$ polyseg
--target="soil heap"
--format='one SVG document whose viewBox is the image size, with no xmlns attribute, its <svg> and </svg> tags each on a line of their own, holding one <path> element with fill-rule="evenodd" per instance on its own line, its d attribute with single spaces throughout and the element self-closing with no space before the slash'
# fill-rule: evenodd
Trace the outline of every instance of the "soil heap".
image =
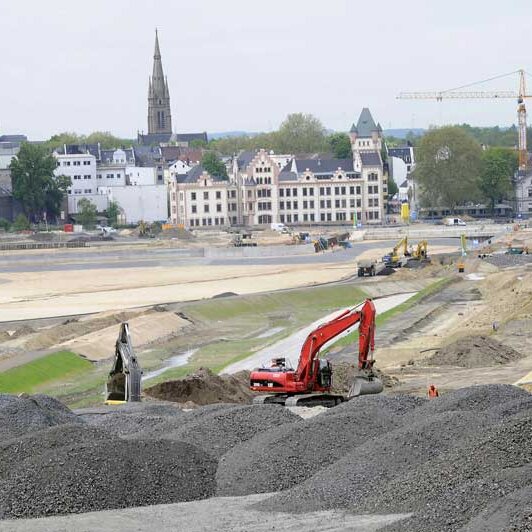
<svg viewBox="0 0 532 532">
<path fill-rule="evenodd" d="M 510 347 L 503 344 L 492 338 L 484 336 L 473 336 L 462 338 L 438 350 L 431 356 L 423 360 L 422 363 L 432 366 L 456 366 L 466 368 L 488 367 L 506 364 L 524 357 L 524 355 Z"/>
<path fill-rule="evenodd" d="M 249 372 L 243 371 L 233 375 L 217 375 L 207 368 L 200 368 L 193 374 L 179 380 L 167 381 L 145 389 L 146 395 L 157 399 L 181 403 L 191 402 L 197 405 L 204 405 L 216 403 L 232 403 L 249 404 L 252 400 L 252 395 L 249 389 Z"/>
</svg>

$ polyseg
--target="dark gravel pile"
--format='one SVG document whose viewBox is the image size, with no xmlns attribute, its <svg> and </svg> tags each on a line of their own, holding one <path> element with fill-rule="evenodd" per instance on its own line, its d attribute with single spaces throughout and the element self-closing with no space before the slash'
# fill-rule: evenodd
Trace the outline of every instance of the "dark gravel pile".
<svg viewBox="0 0 532 532">
<path fill-rule="evenodd" d="M 524 486 L 532 486 L 531 467 L 532 455 L 532 416 L 525 414 L 517 414 L 485 431 L 470 435 L 451 449 L 406 473 L 401 479 L 396 478 L 381 488 L 369 504 L 364 504 L 367 512 L 379 508 L 378 512 L 396 511 L 401 508 L 416 512 L 412 518 L 390 526 L 390 530 L 406 532 L 427 531 L 456 531 L 470 519 L 492 501 Z"/>
<path fill-rule="evenodd" d="M 77 416 L 61 403 L 53 398 L 41 395 L 18 397 L 12 395 L 0 394 L 0 442 L 35 431 L 49 427 L 66 423 L 75 423 L 79 422 Z"/>
<path fill-rule="evenodd" d="M 374 412 L 375 416 L 393 414 L 402 415 L 428 403 L 428 399 L 410 395 L 381 395 L 369 395 L 358 397 L 343 403 L 333 409 L 328 410 L 324 415 L 335 415 L 342 412 L 357 410 L 366 410 Z"/>
<path fill-rule="evenodd" d="M 505 496 L 499 496 L 479 514 L 472 519 L 468 524 L 461 528 L 459 532 L 526 532 L 532 530 L 532 486 L 529 486 L 516 490 Z M 530 477 L 532 472 L 530 467 L 523 468 L 524 474 Z"/>
<path fill-rule="evenodd" d="M 298 423 L 286 424 L 263 433 L 235 447 L 221 458 L 217 474 L 217 495 L 234 496 L 283 490 L 299 484 L 313 475 L 323 468 L 338 460 L 369 439 L 397 428 L 401 421 L 400 416 L 386 410 L 379 405 L 371 405 L 369 401 L 361 401 L 357 406 L 353 400 L 351 408 L 334 408 L 326 413 Z"/>
<path fill-rule="evenodd" d="M 300 417 L 279 405 L 255 405 L 251 406 L 238 406 L 231 408 L 223 408 L 207 414 L 194 411 L 190 413 L 189 421 L 173 432 L 165 435 L 163 437 L 175 441 L 187 442 L 205 450 L 214 457 L 219 457 L 223 455 L 235 446 L 255 436 L 266 432 L 281 425 L 302 422 Z"/>
<path fill-rule="evenodd" d="M 150 436 L 155 437 L 173 430 L 179 427 L 185 415 L 181 409 L 170 405 L 143 403 L 132 404 L 109 408 L 87 409 L 77 411 L 79 418 L 88 424 L 109 431 L 118 436 Z"/>
<path fill-rule="evenodd" d="M 495 254 L 485 258 L 485 261 L 500 268 L 519 266 L 528 264 L 532 262 L 532 255 L 523 254 L 521 255 L 499 254 Z"/>
<path fill-rule="evenodd" d="M 487 385 L 472 386 L 451 391 L 438 398 L 428 401 L 417 410 L 412 413 L 413 419 L 419 419 L 420 416 L 428 416 L 439 413 L 456 410 L 477 411 L 481 412 L 506 406 L 515 401 L 529 400 L 531 396 L 528 392 L 516 386 L 510 385 L 491 384 Z"/>
<path fill-rule="evenodd" d="M 349 508 L 359 510 L 366 502 L 368 498 L 374 498 L 386 484 L 397 478 L 403 478 L 408 472 L 416 470 L 424 463 L 455 445 L 461 438 L 484 431 L 489 424 L 488 416 L 478 413 L 462 411 L 437 414 L 414 422 L 367 441 L 345 456 L 319 472 L 305 482 L 262 503 L 263 508 L 273 510 L 283 508 L 283 511 L 303 512 L 341 508 Z"/>
<path fill-rule="evenodd" d="M 186 443 L 160 440 L 122 440 L 111 435 L 76 441 L 70 427 L 62 426 L 32 434 L 26 444 L 25 438 L 7 443 L 0 447 L 0 462 L 9 461 L 11 466 L 7 472 L 0 474 L 0 518 L 19 518 L 83 512 L 195 500 L 211 496 L 215 489 L 216 460 L 203 451 Z M 36 450 L 39 443 L 42 449 Z"/>
</svg>

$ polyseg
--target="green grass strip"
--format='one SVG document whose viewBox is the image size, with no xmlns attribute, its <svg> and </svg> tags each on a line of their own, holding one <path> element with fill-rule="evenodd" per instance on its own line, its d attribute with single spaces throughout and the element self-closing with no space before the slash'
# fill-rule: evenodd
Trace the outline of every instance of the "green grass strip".
<svg viewBox="0 0 532 532">
<path fill-rule="evenodd" d="M 31 393 L 37 388 L 42 385 L 58 379 L 64 379 L 86 371 L 92 369 L 92 364 L 87 360 L 69 351 L 60 351 L 45 356 L 17 367 L 8 370 L 0 374 L 0 393 Z"/>
</svg>

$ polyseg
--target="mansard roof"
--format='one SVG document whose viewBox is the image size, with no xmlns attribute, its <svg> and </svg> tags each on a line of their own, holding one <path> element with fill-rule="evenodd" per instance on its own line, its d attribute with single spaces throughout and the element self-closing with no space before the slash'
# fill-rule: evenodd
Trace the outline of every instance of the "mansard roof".
<svg viewBox="0 0 532 532">
<path fill-rule="evenodd" d="M 324 173 L 333 173 L 339 169 L 346 171 L 353 171 L 354 169 L 353 159 L 301 159 L 295 158 L 296 169 L 298 173 L 309 171 L 315 174 Z M 291 163 L 289 163 L 288 167 L 291 167 Z"/>
<path fill-rule="evenodd" d="M 179 183 L 196 183 L 206 169 L 200 164 L 191 168 L 189 172 L 185 174 L 176 176 L 176 181 Z M 212 180 L 216 182 L 225 182 L 229 183 L 229 180 L 216 176 L 214 176 L 207 172 L 207 173 Z"/>
</svg>

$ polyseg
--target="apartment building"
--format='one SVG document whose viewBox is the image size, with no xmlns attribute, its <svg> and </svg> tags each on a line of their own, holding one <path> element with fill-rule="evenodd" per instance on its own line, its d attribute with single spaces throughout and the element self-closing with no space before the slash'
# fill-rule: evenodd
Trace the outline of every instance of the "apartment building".
<svg viewBox="0 0 532 532">
<path fill-rule="evenodd" d="M 276 155 L 270 151 L 244 152 L 233 159 L 229 181 L 224 181 L 212 177 L 200 166 L 196 166 L 185 176 L 174 175 L 171 181 L 171 194 L 170 201 L 172 221 L 190 227 L 217 225 L 227 225 L 266 226 L 272 223 L 301 224 L 316 223 L 348 223 L 377 224 L 382 223 L 386 206 L 387 184 L 380 152 L 382 145 L 382 128 L 374 122 L 369 109 L 365 108 L 349 134 L 351 140 L 353 156 L 347 159 L 304 158 L 292 155 Z M 221 202 L 226 197 L 227 215 L 223 222 L 208 219 L 197 203 L 195 212 L 191 211 L 190 196 L 194 194 L 197 201 L 205 187 L 217 188 Z M 208 213 L 212 213 L 212 205 L 208 205 Z"/>
</svg>

